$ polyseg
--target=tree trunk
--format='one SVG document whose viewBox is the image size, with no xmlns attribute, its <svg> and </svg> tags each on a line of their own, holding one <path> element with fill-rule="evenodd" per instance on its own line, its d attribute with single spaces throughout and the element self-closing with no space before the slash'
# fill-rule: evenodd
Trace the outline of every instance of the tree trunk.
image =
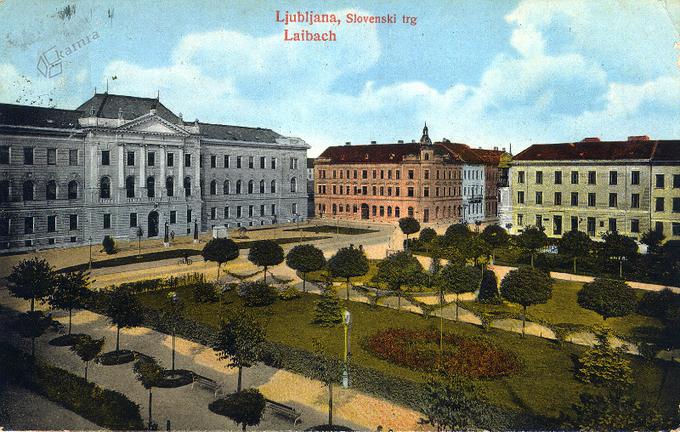
<svg viewBox="0 0 680 432">
<path fill-rule="evenodd" d="M 623 279 L 623 275 L 622 262 L 624 261 L 620 260 L 619 261 L 619 275 L 621 279 Z"/>
<path fill-rule="evenodd" d="M 239 366 L 238 369 L 237 389 L 237 392 L 240 392 L 242 388 L 242 366 Z"/>
<path fill-rule="evenodd" d="M 440 329 L 439 327 L 440 333 L 439 337 L 440 359 L 440 363 L 443 355 L 443 300 L 444 302 L 443 290 L 440 289 Z"/>
<path fill-rule="evenodd" d="M 85 369 L 84 378 L 86 382 L 88 378 L 88 363 L 90 362 L 86 361 L 85 362 Z"/>
<path fill-rule="evenodd" d="M 35 299 L 33 298 L 31 298 L 30 303 L 30 309 L 32 313 L 34 311 L 34 307 Z"/>
<path fill-rule="evenodd" d="M 526 311 L 527 307 L 525 306 L 523 307 L 522 322 L 522 337 L 525 337 L 525 329 Z"/>
<path fill-rule="evenodd" d="M 264 281 L 266 284 L 267 280 L 267 267 L 265 264 L 264 269 Z"/>
<path fill-rule="evenodd" d="M 397 289 L 398 301 L 398 311 L 400 311 L 401 305 L 401 290 L 399 289 Z"/>
<path fill-rule="evenodd" d="M 71 335 L 72 327 L 72 309 L 69 309 L 69 320 L 68 333 L 69 337 Z"/>
<path fill-rule="evenodd" d="M 218 262 L 217 273 L 217 281 L 219 281 L 220 277 L 220 271 L 221 263 Z"/>
<path fill-rule="evenodd" d="M 246 430 L 246 425 L 245 421 L 242 425 L 242 431 L 245 432 Z"/>
<path fill-rule="evenodd" d="M 329 392 L 329 404 L 328 425 L 332 427 L 333 421 L 333 393 L 332 388 L 333 384 L 329 380 L 328 384 Z"/>
<path fill-rule="evenodd" d="M 577 274 L 577 259 L 575 256 L 573 259 L 573 268 L 574 274 Z"/>
<path fill-rule="evenodd" d="M 459 295 L 460 294 L 456 293 L 456 311 L 455 318 L 457 322 L 459 319 Z"/>
<path fill-rule="evenodd" d="M 152 426 L 152 392 L 150 388 L 149 391 L 149 405 L 148 409 L 149 423 L 149 430 L 151 430 Z"/>
<path fill-rule="evenodd" d="M 119 351 L 119 347 L 120 331 L 120 326 L 117 326 L 116 343 L 116 350 L 114 351 L 118 352 Z"/>
<path fill-rule="evenodd" d="M 306 292 L 306 273 L 303 272 L 302 275 L 303 275 L 302 280 L 303 278 L 303 292 Z"/>
<path fill-rule="evenodd" d="M 171 369 L 174 377 L 175 365 L 175 329 L 173 324 L 172 339 L 172 350 L 171 365 Z"/>
<path fill-rule="evenodd" d="M 531 257 L 531 264 L 533 270 L 534 267 L 534 255 L 532 252 Z"/>
<path fill-rule="evenodd" d="M 347 277 L 347 288 L 346 299 L 349 303 L 350 297 L 350 289 L 351 291 L 350 284 L 350 279 L 351 278 Z"/>
</svg>

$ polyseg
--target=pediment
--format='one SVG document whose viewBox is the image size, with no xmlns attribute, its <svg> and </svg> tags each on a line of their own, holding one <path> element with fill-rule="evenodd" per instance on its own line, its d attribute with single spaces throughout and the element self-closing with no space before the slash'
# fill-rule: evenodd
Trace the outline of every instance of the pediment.
<svg viewBox="0 0 680 432">
<path fill-rule="evenodd" d="M 159 116 L 151 114 L 147 114 L 123 125 L 118 128 L 124 131 L 133 132 L 168 135 L 189 135 L 188 131 L 182 127 L 169 122 Z"/>
</svg>

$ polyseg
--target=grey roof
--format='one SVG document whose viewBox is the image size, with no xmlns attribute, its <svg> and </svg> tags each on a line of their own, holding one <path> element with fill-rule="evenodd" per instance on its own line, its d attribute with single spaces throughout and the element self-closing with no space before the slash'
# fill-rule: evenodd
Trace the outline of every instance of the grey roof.
<svg viewBox="0 0 680 432">
<path fill-rule="evenodd" d="M 89 116 L 93 108 L 95 117 L 116 119 L 121 111 L 123 119 L 128 120 L 132 120 L 141 116 L 149 113 L 151 109 L 156 108 L 156 114 L 166 120 L 176 124 L 181 123 L 179 117 L 166 107 L 156 98 L 146 98 L 131 96 L 110 94 L 106 93 L 96 93 L 94 96 L 77 108 L 77 110 L 82 111 L 84 116 Z"/>
<path fill-rule="evenodd" d="M 208 138 L 223 140 L 227 140 L 274 143 L 277 139 L 283 136 L 269 129 L 257 128 L 228 125 L 205 123 L 199 122 L 199 128 L 200 134 Z"/>
<path fill-rule="evenodd" d="M 40 127 L 50 128 L 73 129 L 79 128 L 78 118 L 83 114 L 79 111 L 58 109 L 33 106 L 6 104 L 0 104 L 0 125 Z"/>
</svg>

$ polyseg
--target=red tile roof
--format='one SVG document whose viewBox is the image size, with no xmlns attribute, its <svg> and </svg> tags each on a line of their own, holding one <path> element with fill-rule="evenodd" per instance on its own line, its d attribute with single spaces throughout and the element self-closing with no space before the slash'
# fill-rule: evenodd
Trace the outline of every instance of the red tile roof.
<svg viewBox="0 0 680 432">
<path fill-rule="evenodd" d="M 421 145 L 417 143 L 382 144 L 360 145 L 350 145 L 329 147 L 316 159 L 330 159 L 330 164 L 353 163 L 401 163 L 405 156 L 420 154 L 420 149 Z"/>
<path fill-rule="evenodd" d="M 531 146 L 513 157 L 513 161 L 552 160 L 630 160 L 637 159 L 648 160 L 653 157 L 658 143 L 663 143 L 664 149 L 668 155 L 680 156 L 679 141 L 662 141 L 642 140 L 620 141 L 593 141 L 589 140 L 572 143 L 548 144 L 536 144 Z"/>
<path fill-rule="evenodd" d="M 455 160 L 468 163 L 477 164 L 481 164 L 485 163 L 484 158 L 468 145 L 460 143 L 454 143 L 447 141 L 442 142 L 437 142 L 435 145 L 439 146 L 445 149 L 451 156 Z"/>
</svg>

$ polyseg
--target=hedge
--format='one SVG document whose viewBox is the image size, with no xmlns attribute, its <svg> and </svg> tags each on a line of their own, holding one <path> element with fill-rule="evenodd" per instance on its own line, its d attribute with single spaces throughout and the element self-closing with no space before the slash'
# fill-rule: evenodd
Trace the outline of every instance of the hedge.
<svg viewBox="0 0 680 432">
<path fill-rule="evenodd" d="M 121 393 L 115 391 L 103 389 L 93 383 L 62 369 L 32 361 L 29 355 L 11 345 L 0 342 L 0 368 L 3 372 L 0 379 L 22 386 L 41 395 L 103 428 L 114 430 L 140 430 L 145 427 L 138 406 Z"/>
</svg>

